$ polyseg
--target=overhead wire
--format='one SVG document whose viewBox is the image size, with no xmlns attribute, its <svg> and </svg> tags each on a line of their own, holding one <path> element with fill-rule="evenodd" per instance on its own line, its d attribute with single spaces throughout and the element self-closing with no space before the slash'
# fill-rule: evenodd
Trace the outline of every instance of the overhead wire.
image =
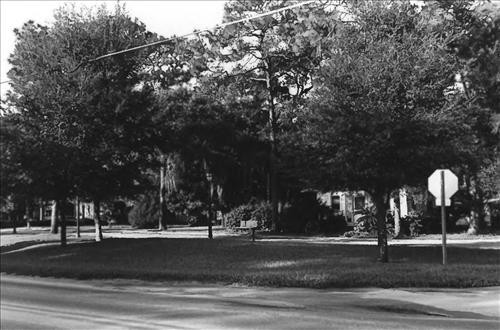
<svg viewBox="0 0 500 330">
<path fill-rule="evenodd" d="M 250 21 L 255 19 L 264 17 L 272 15 L 277 13 L 295 8 L 307 5 L 318 1 L 319 0 L 308 0 L 266 12 L 249 17 L 244 18 L 221 24 L 218 24 L 212 27 L 199 30 L 195 31 L 182 35 L 178 36 L 174 36 L 150 43 L 122 50 L 109 53 L 95 58 L 90 60 L 83 61 L 77 65 L 74 69 L 69 72 L 70 73 L 74 72 L 84 65 L 104 59 L 110 57 L 138 50 L 163 44 L 176 40 L 186 38 L 190 36 L 197 35 L 206 32 L 223 28 L 240 23 Z"/>
<path fill-rule="evenodd" d="M 320 0 L 308 0 L 291 5 L 276 9 L 249 17 L 244 18 L 236 20 L 221 24 L 218 24 L 212 27 L 196 31 L 191 32 L 183 35 L 178 36 L 174 36 L 150 43 L 126 49 L 109 53 L 92 59 L 83 61 L 78 64 L 75 68 L 67 73 L 72 73 L 74 72 L 84 65 L 114 56 L 142 49 L 159 45 L 176 40 L 185 38 L 202 33 L 227 27 L 233 25 L 276 14 L 284 11 L 303 6 L 319 1 Z M 2 84 L 10 82 L 10 80 L 0 82 Z"/>
</svg>

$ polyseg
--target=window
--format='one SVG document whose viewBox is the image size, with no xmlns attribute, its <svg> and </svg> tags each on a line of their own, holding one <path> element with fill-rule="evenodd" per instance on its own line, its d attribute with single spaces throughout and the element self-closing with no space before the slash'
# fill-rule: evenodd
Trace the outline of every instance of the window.
<svg viewBox="0 0 500 330">
<path fill-rule="evenodd" d="M 332 209 L 335 211 L 340 211 L 340 196 L 332 196 Z"/>
<path fill-rule="evenodd" d="M 360 210 L 365 208 L 365 197 L 363 196 L 356 196 L 354 199 L 354 209 L 356 210 Z"/>
</svg>

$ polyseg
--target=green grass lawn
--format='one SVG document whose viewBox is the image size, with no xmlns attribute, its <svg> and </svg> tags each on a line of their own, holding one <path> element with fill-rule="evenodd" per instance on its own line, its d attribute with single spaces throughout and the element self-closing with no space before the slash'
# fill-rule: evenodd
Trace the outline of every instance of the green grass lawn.
<svg viewBox="0 0 500 330">
<path fill-rule="evenodd" d="M 390 246 L 391 263 L 381 264 L 376 261 L 377 246 L 302 243 L 290 241 L 258 241 L 254 243 L 237 238 L 207 239 L 169 239 L 107 239 L 100 243 L 73 244 L 66 247 L 48 246 L 1 255 L 1 271 L 7 273 L 87 279 L 108 278 L 125 278 L 149 280 L 217 282 L 227 284 L 235 283 L 247 285 L 309 287 L 321 288 L 328 287 L 471 287 L 500 285 L 500 250 L 495 250 L 452 247 L 448 249 L 449 266 L 441 266 L 441 247 Z"/>
</svg>

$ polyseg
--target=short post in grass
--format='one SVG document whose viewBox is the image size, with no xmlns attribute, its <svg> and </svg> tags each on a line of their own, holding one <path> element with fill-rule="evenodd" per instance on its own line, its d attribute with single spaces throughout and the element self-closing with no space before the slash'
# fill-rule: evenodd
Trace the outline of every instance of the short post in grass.
<svg viewBox="0 0 500 330">
<path fill-rule="evenodd" d="M 428 179 L 428 189 L 436 198 L 436 206 L 441 206 L 442 239 L 442 261 L 443 265 L 447 265 L 446 240 L 446 207 L 451 205 L 450 197 L 458 190 L 458 179 L 454 173 L 447 169 L 439 169 L 434 171 L 432 175 Z"/>
</svg>

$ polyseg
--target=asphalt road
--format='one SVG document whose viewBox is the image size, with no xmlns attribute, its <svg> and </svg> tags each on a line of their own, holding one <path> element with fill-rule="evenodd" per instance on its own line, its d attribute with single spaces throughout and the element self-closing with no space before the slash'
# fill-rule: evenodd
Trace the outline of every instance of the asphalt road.
<svg viewBox="0 0 500 330">
<path fill-rule="evenodd" d="M 149 283 L 134 281 L 81 281 L 10 276 L 1 274 L 1 329 L 220 329 L 430 329 L 498 329 L 500 325 L 497 302 L 499 288 L 485 289 L 476 292 L 459 290 L 420 292 L 397 290 L 366 289 L 356 290 L 325 290 L 258 288 L 193 284 Z M 445 308 L 450 306 L 457 306 L 458 311 Z"/>
</svg>

